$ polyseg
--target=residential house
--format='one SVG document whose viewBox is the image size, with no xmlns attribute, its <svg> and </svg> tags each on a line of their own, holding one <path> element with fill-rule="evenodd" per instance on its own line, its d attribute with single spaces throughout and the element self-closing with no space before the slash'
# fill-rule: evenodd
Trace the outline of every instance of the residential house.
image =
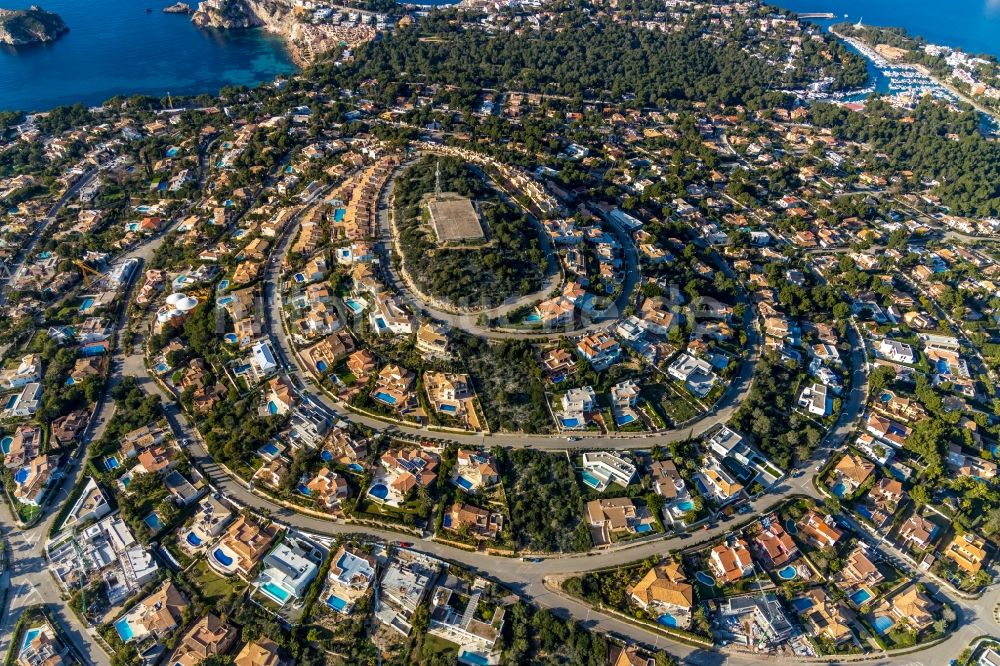
<svg viewBox="0 0 1000 666">
<path fill-rule="evenodd" d="M 985 542 L 982 537 L 971 533 L 966 533 L 961 535 L 956 534 L 950 542 L 943 548 L 943 555 L 952 561 L 967 575 L 974 576 L 980 572 L 987 557 Z"/>
<path fill-rule="evenodd" d="M 741 539 L 735 539 L 728 543 L 719 544 L 710 550 L 709 565 L 718 580 L 727 583 L 734 582 L 744 577 L 753 575 L 754 568 L 750 552 L 746 542 Z"/>
<path fill-rule="evenodd" d="M 693 587 L 684 574 L 679 562 L 670 561 L 653 566 L 640 581 L 625 591 L 636 605 L 660 618 L 666 614 L 674 626 L 684 629 L 690 625 L 690 612 L 693 605 Z"/>
<path fill-rule="evenodd" d="M 818 548 L 824 548 L 833 547 L 842 538 L 842 532 L 834 526 L 832 517 L 823 517 L 815 511 L 810 511 L 799 521 L 799 532 L 805 540 Z"/>
<path fill-rule="evenodd" d="M 495 539 L 503 527 L 503 515 L 497 512 L 493 512 L 462 502 L 454 502 L 451 507 L 444 522 L 444 527 L 452 531 L 459 532 L 468 530 L 469 534 L 478 538 Z"/>
</svg>

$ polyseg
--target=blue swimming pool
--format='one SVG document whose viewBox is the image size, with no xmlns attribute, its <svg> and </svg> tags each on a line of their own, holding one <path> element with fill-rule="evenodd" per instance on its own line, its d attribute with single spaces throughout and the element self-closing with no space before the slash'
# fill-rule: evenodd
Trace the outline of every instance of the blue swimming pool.
<svg viewBox="0 0 1000 666">
<path fill-rule="evenodd" d="M 347 465 L 348 469 L 355 472 L 360 473 L 364 471 L 363 466 L 357 463 L 352 463 Z"/>
<path fill-rule="evenodd" d="M 836 482 L 831 488 L 831 492 L 837 497 L 841 497 L 845 494 L 846 488 L 844 483 L 840 482 Z"/>
<path fill-rule="evenodd" d="M 797 572 L 794 566 L 788 565 L 777 572 L 778 577 L 785 581 L 792 580 L 797 577 Z"/>
<path fill-rule="evenodd" d="M 467 491 L 472 490 L 473 486 L 472 482 L 467 479 L 463 476 L 460 475 L 456 477 L 455 481 L 458 486 Z"/>
<path fill-rule="evenodd" d="M 856 606 L 860 606 L 866 602 L 871 599 L 871 595 L 868 590 L 864 589 L 859 589 L 850 595 L 850 599 Z"/>
<path fill-rule="evenodd" d="M 179 152 L 179 148 L 175 147 L 171 147 L 166 150 L 166 153 L 165 153 L 167 157 L 175 157 Z"/>
<path fill-rule="evenodd" d="M 104 354 L 106 351 L 105 345 L 101 344 L 93 344 L 89 345 L 86 345 L 80 348 L 80 351 L 83 356 L 95 356 Z"/>
<path fill-rule="evenodd" d="M 895 623 L 887 616 L 879 616 L 874 619 L 873 625 L 879 634 L 884 634 L 888 632 Z"/>
<path fill-rule="evenodd" d="M 333 460 L 333 454 L 329 450 L 323 449 L 320 455 L 323 461 L 329 462 Z"/>
<path fill-rule="evenodd" d="M 676 619 L 669 613 L 665 612 L 658 617 L 657 620 L 658 623 L 664 626 L 671 627 L 676 627 L 677 623 Z"/>
<path fill-rule="evenodd" d="M 356 301 L 352 299 L 346 299 L 345 304 L 356 314 L 360 314 L 364 309 L 363 305 Z"/>
<path fill-rule="evenodd" d="M 381 391 L 376 392 L 374 397 L 378 400 L 386 404 L 391 405 L 395 405 L 397 401 L 396 397 Z"/>
<path fill-rule="evenodd" d="M 297 489 L 300 494 L 307 496 L 311 496 L 311 490 L 304 484 L 298 484 Z"/>
<path fill-rule="evenodd" d="M 624 414 L 616 417 L 616 422 L 618 426 L 624 426 L 629 424 L 635 420 L 634 415 L 630 414 Z"/>
<path fill-rule="evenodd" d="M 261 589 L 266 594 L 282 604 L 292 595 L 287 591 L 273 582 L 270 581 L 262 586 Z"/>
<path fill-rule="evenodd" d="M 584 470 L 581 474 L 582 479 L 585 484 L 592 488 L 596 490 L 600 488 L 602 484 L 601 480 L 588 471 Z"/>
<path fill-rule="evenodd" d="M 489 660 L 485 657 L 477 653 L 468 651 L 464 651 L 460 656 L 460 660 L 475 666 L 489 666 Z"/>
<path fill-rule="evenodd" d="M 198 537 L 192 532 L 188 532 L 186 536 L 186 540 L 189 545 L 196 548 L 202 544 L 202 540 Z"/>
<path fill-rule="evenodd" d="M 163 374 L 170 370 L 170 366 L 165 362 L 161 362 L 155 366 L 155 369 L 158 374 Z"/>
<path fill-rule="evenodd" d="M 21 467 L 14 473 L 14 477 L 15 482 L 19 485 L 23 484 L 28 478 L 30 474 L 30 469 L 27 467 Z"/>
<path fill-rule="evenodd" d="M 640 524 L 635 527 L 635 532 L 640 534 L 644 534 L 652 532 L 652 526 L 649 524 Z"/>
<path fill-rule="evenodd" d="M 293 276 L 295 281 L 300 283 L 304 282 L 306 278 L 305 277 L 303 273 L 297 273 Z"/>
<path fill-rule="evenodd" d="M 346 209 L 342 208 L 337 208 L 334 212 L 334 219 L 337 223 L 343 221 L 346 214 Z"/>
<path fill-rule="evenodd" d="M 39 636 L 41 632 L 41 628 L 39 627 L 28 630 L 25 633 L 24 638 L 22 642 L 21 650 L 23 651 L 26 646 L 27 646 Z"/>
<path fill-rule="evenodd" d="M 807 611 L 809 609 L 813 606 L 812 600 L 808 598 L 803 597 L 801 598 L 792 599 L 791 604 L 796 611 L 801 612 Z"/>
<path fill-rule="evenodd" d="M 217 287 L 219 291 L 225 291 L 228 287 L 230 283 L 229 279 L 224 279 L 219 283 Z"/>
<path fill-rule="evenodd" d="M 715 586 L 715 580 L 708 572 L 704 571 L 698 571 L 695 575 L 696 579 L 702 584 L 706 586 L 713 587 Z"/>
<path fill-rule="evenodd" d="M 144 518 L 144 522 L 150 529 L 154 531 L 158 531 L 161 527 L 161 523 L 158 515 L 154 512 L 148 515 Z"/>
<path fill-rule="evenodd" d="M 575 417 L 571 418 L 566 418 L 562 419 L 562 423 L 563 427 L 568 428 L 575 428 L 580 426 L 580 420 Z"/>
<path fill-rule="evenodd" d="M 327 368 L 327 364 L 325 363 L 326 362 L 321 360 L 317 362 L 316 366 L 318 371 L 321 372 L 325 372 Z"/>
<path fill-rule="evenodd" d="M 280 454 L 280 449 L 274 442 L 269 442 L 262 446 L 259 452 L 264 455 L 274 457 Z"/>
<path fill-rule="evenodd" d="M 89 297 L 84 299 L 79 308 L 79 312 L 84 312 L 92 307 L 94 303 L 94 299 Z"/>
<path fill-rule="evenodd" d="M 381 500 L 385 500 L 388 496 L 388 488 L 383 484 L 375 484 L 368 491 L 370 495 L 376 498 Z"/>
<path fill-rule="evenodd" d="M 443 404 L 440 408 L 441 412 L 452 413 L 457 413 L 457 406 L 449 404 Z"/>
<path fill-rule="evenodd" d="M 797 527 L 794 521 L 790 518 L 785 520 L 785 529 L 789 534 L 793 535 L 797 533 Z"/>
<path fill-rule="evenodd" d="M 231 567 L 234 561 L 233 558 L 229 556 L 221 549 L 217 548 L 213 553 L 213 557 L 222 565 L 225 567 Z"/>
<path fill-rule="evenodd" d="M 334 610 L 341 613 L 345 613 L 348 603 L 343 599 L 334 595 L 330 595 L 326 600 L 327 605 Z"/>
<path fill-rule="evenodd" d="M 7 409 L 11 409 L 16 402 L 17 402 L 18 396 L 17 394 L 11 396 L 10 397 L 6 403 L 5 408 Z"/>
<path fill-rule="evenodd" d="M 4 436 L 0 441 L 0 449 L 4 455 L 8 454 L 10 451 L 10 447 L 12 443 L 13 439 L 11 436 Z"/>
<path fill-rule="evenodd" d="M 694 505 L 692 501 L 688 500 L 685 500 L 677 504 L 677 508 L 683 511 L 690 511 L 694 509 Z"/>
<path fill-rule="evenodd" d="M 274 415 L 278 413 L 279 409 L 278 405 L 273 401 L 268 401 L 267 406 L 267 411 L 269 415 Z"/>
<path fill-rule="evenodd" d="M 217 299 L 216 303 L 220 306 L 224 306 L 232 303 L 235 299 L 235 297 L 231 295 L 227 295 Z"/>
<path fill-rule="evenodd" d="M 525 317 L 524 322 L 535 323 L 541 321 L 541 315 L 537 313 L 532 313 Z"/>
<path fill-rule="evenodd" d="M 104 459 L 104 463 L 105 467 L 108 471 L 112 471 L 120 467 L 120 463 L 118 459 L 114 457 L 108 457 Z"/>
<path fill-rule="evenodd" d="M 452 521 L 451 515 L 449 514 L 445 514 L 442 521 L 442 525 L 447 528 L 451 527 Z"/>
<path fill-rule="evenodd" d="M 236 333 L 231 332 L 224 334 L 224 339 L 226 343 L 231 344 L 235 344 L 239 342 L 239 339 Z"/>
<path fill-rule="evenodd" d="M 126 618 L 122 618 L 115 622 L 114 626 L 118 634 L 124 643 L 132 639 L 134 634 L 131 626 Z"/>
</svg>

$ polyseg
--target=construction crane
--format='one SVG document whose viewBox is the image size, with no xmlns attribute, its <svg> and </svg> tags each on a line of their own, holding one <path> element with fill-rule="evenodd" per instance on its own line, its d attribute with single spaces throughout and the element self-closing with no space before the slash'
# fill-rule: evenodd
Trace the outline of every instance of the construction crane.
<svg viewBox="0 0 1000 666">
<path fill-rule="evenodd" d="M 82 272 L 85 287 L 89 289 L 91 287 L 103 278 L 103 274 L 87 264 L 79 260 L 74 260 L 73 262 Z"/>
</svg>

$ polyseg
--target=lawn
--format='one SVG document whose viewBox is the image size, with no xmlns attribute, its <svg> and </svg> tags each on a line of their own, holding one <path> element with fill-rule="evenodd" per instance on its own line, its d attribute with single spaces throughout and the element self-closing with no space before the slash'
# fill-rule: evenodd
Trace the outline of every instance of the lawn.
<svg viewBox="0 0 1000 666">
<path fill-rule="evenodd" d="M 207 604 L 214 606 L 232 592 L 242 592 L 247 586 L 243 581 L 237 580 L 232 581 L 217 574 L 211 569 L 205 559 L 201 559 L 187 571 L 186 575 L 192 586 L 200 592 Z"/>
</svg>

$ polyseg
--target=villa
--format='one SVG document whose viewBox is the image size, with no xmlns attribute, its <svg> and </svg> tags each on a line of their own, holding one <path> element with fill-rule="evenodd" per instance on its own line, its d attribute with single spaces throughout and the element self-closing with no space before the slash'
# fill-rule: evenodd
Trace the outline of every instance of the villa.
<svg viewBox="0 0 1000 666">
<path fill-rule="evenodd" d="M 884 358 L 893 362 L 911 365 L 916 364 L 916 355 L 911 345 L 894 340 L 888 339 L 884 339 L 879 343 L 878 350 L 879 354 Z"/>
<path fill-rule="evenodd" d="M 234 666 L 287 666 L 290 662 L 280 657 L 280 649 L 277 643 L 267 637 L 261 637 L 246 644 L 234 659 Z"/>
<path fill-rule="evenodd" d="M 76 411 L 66 414 L 55 419 L 50 423 L 52 441 L 56 447 L 68 446 L 76 442 L 79 435 L 86 427 L 90 418 L 90 412 L 84 408 Z"/>
<path fill-rule="evenodd" d="M 850 588 L 859 587 L 870 587 L 877 586 L 885 580 L 884 576 L 873 561 L 869 558 L 867 548 L 862 545 L 857 545 L 845 559 L 841 574 L 842 587 Z"/>
<path fill-rule="evenodd" d="M 754 594 L 728 598 L 720 603 L 719 610 L 722 621 L 737 643 L 748 646 L 755 643 L 758 650 L 764 645 L 775 646 L 791 636 L 793 627 L 787 618 L 781 605 L 773 593 L 762 595 Z"/>
<path fill-rule="evenodd" d="M 893 478 L 881 478 L 866 495 L 864 506 L 856 508 L 862 515 L 870 519 L 877 528 L 882 528 L 889 523 L 903 499 L 906 495 L 901 482 Z"/>
<path fill-rule="evenodd" d="M 210 541 L 219 535 L 232 519 L 233 514 L 224 504 L 210 496 L 206 496 L 199 504 L 186 531 L 184 538 L 178 538 L 178 543 L 189 552 L 196 552 L 207 547 Z"/>
<path fill-rule="evenodd" d="M 340 504 L 340 500 L 350 496 L 350 489 L 345 477 L 325 466 L 306 484 L 310 496 L 321 502 L 328 510 Z"/>
<path fill-rule="evenodd" d="M 376 604 L 376 617 L 383 623 L 407 637 L 412 629 L 410 620 L 439 576 L 440 572 L 447 566 L 439 560 L 413 551 L 398 549 L 393 559 L 386 568 L 379 587 L 379 599 L 381 603 Z"/>
<path fill-rule="evenodd" d="M 754 567 L 749 549 L 745 541 L 741 539 L 736 539 L 729 544 L 719 544 L 712 549 L 709 556 L 709 565 L 716 578 L 727 583 L 734 582 L 748 576 L 752 576 L 754 572 Z"/>
<path fill-rule="evenodd" d="M 23 357 L 18 365 L 3 370 L 0 374 L 0 384 L 6 389 L 19 389 L 30 383 L 41 381 L 43 368 L 41 358 L 36 354 L 30 354 Z"/>
<path fill-rule="evenodd" d="M 586 503 L 586 511 L 591 533 L 596 546 L 601 547 L 609 545 L 612 541 L 612 534 L 620 532 L 637 532 L 641 520 L 636 507 L 630 498 L 594 499 Z"/>
<path fill-rule="evenodd" d="M 378 402 L 391 408 L 396 411 L 408 410 L 416 404 L 416 398 L 412 391 L 415 380 L 415 376 L 413 372 L 394 364 L 388 364 L 379 372 L 375 386 L 371 393 L 371 397 Z"/>
<path fill-rule="evenodd" d="M 412 491 L 419 487 L 430 487 L 437 479 L 437 470 L 441 462 L 437 455 L 420 449 L 392 449 L 380 456 L 381 472 L 376 474 L 375 482 L 368 492 L 369 496 L 381 501 L 400 502 Z"/>
<path fill-rule="evenodd" d="M 585 484 L 602 493 L 612 483 L 616 483 L 625 488 L 637 479 L 637 472 L 636 467 L 631 461 L 619 454 L 607 451 L 585 451 L 582 457 L 583 480 Z"/>
<path fill-rule="evenodd" d="M 301 599 L 318 572 L 325 555 L 323 550 L 302 538 L 286 534 L 285 539 L 262 560 L 262 570 L 254 584 L 265 595 L 282 606 L 292 597 Z"/>
<path fill-rule="evenodd" d="M 111 508 L 103 492 L 91 476 L 87 481 L 80 496 L 70 510 L 62 524 L 63 529 L 95 521 L 109 514 Z"/>
<path fill-rule="evenodd" d="M 569 389 L 562 397 L 562 410 L 555 415 L 559 426 L 564 429 L 580 429 L 586 427 L 589 414 L 595 410 L 596 395 L 591 385 Z"/>
<path fill-rule="evenodd" d="M 866 431 L 878 438 L 887 442 L 898 449 L 905 446 L 908 437 L 911 433 L 911 429 L 888 418 L 885 418 L 870 412 L 865 420 Z"/>
<path fill-rule="evenodd" d="M 347 368 L 355 377 L 360 383 L 366 381 L 370 373 L 374 372 L 377 366 L 377 358 L 367 349 L 361 349 L 348 356 Z"/>
<path fill-rule="evenodd" d="M 334 555 L 328 574 L 326 600 L 327 605 L 342 614 L 349 615 L 356 602 L 364 596 L 374 580 L 376 571 L 376 559 L 350 545 L 342 545 Z"/>
<path fill-rule="evenodd" d="M 166 639 L 183 621 L 185 611 L 189 608 L 189 602 L 183 594 L 170 580 L 163 582 L 161 587 L 141 601 L 124 616 L 115 622 L 114 627 L 125 644 L 132 640 L 139 640 L 151 635 L 162 641 Z"/>
<path fill-rule="evenodd" d="M 449 340 L 447 334 L 447 328 L 441 325 L 430 322 L 425 322 L 419 326 L 416 335 L 415 344 L 417 349 L 425 357 L 446 359 L 452 357 L 449 348 Z"/>
<path fill-rule="evenodd" d="M 576 359 L 568 350 L 558 347 L 547 351 L 542 354 L 542 364 L 549 378 L 553 380 L 560 380 L 568 374 L 574 372 L 576 365 Z"/>
<path fill-rule="evenodd" d="M 669 303 L 663 296 L 646 298 L 639 309 L 638 316 L 644 323 L 644 328 L 650 333 L 666 337 L 678 323 L 677 318 L 669 309 Z"/>
<path fill-rule="evenodd" d="M 223 655 L 229 652 L 239 637 L 239 630 L 213 613 L 209 613 L 195 622 L 183 635 L 168 661 L 171 666 L 196 666 L 211 657 Z"/>
<path fill-rule="evenodd" d="M 759 555 L 769 568 L 773 569 L 785 565 L 798 557 L 799 552 L 792 538 L 776 520 L 768 520 L 759 533 L 754 536 L 753 541 Z"/>
<path fill-rule="evenodd" d="M 261 560 L 274 541 L 278 533 L 278 528 L 273 525 L 262 526 L 242 514 L 229 528 L 208 559 L 209 563 L 224 574 L 228 575 L 235 572 L 246 578 Z"/>
<path fill-rule="evenodd" d="M 26 626 L 23 640 L 16 655 L 16 662 L 18 666 L 70 666 L 79 662 L 71 655 L 70 649 L 64 644 L 47 620 L 40 625 Z"/>
<path fill-rule="evenodd" d="M 953 562 L 967 575 L 975 576 L 980 572 L 987 557 L 987 553 L 983 538 L 971 533 L 966 533 L 961 535 L 957 535 L 943 549 L 943 555 Z"/>
<path fill-rule="evenodd" d="M 822 587 L 814 587 L 807 592 L 806 596 L 812 603 L 808 610 L 802 614 L 809 624 L 814 636 L 824 636 L 836 646 L 854 639 L 850 626 L 854 619 L 853 614 L 840 603 L 830 599 Z"/>
<path fill-rule="evenodd" d="M 354 341 L 346 331 L 340 331 L 325 338 L 313 345 L 302 350 L 301 355 L 304 361 L 314 373 L 321 374 L 333 369 L 339 362 L 353 352 L 355 348 Z"/>
<path fill-rule="evenodd" d="M 490 487 L 500 482 L 500 478 L 497 463 L 491 454 L 469 449 L 458 449 L 456 463 L 451 476 L 451 482 L 466 492 L 475 492 L 481 489 Z"/>
<path fill-rule="evenodd" d="M 651 482 L 655 492 L 669 502 L 681 499 L 689 496 L 684 480 L 680 475 L 675 464 L 672 460 L 660 460 L 652 463 L 650 467 Z"/>
<path fill-rule="evenodd" d="M 15 474 L 14 480 L 16 485 L 13 495 L 19 502 L 35 506 L 39 505 L 51 481 L 58 474 L 57 469 L 58 458 L 54 456 L 46 456 L 42 455 L 35 458 L 30 461 L 27 467 Z M 24 469 L 27 470 L 23 478 L 18 477 Z"/>
<path fill-rule="evenodd" d="M 700 480 L 708 494 L 719 504 L 725 504 L 739 497 L 744 488 L 728 471 L 723 468 L 715 458 L 709 456 L 704 467 L 695 475 L 696 481 Z"/>
<path fill-rule="evenodd" d="M 458 418 L 464 423 L 475 420 L 474 409 L 471 408 L 472 390 L 467 374 L 453 374 L 430 371 L 425 371 L 423 378 L 423 382 L 428 399 L 435 411 L 446 416 Z"/>
<path fill-rule="evenodd" d="M 903 524 L 899 531 L 899 537 L 904 544 L 908 544 L 912 547 L 921 550 L 928 548 L 932 543 L 937 535 L 939 528 L 936 524 L 918 513 L 914 512 Z"/>
<path fill-rule="evenodd" d="M 812 385 L 806 386 L 802 389 L 798 398 L 797 403 L 800 407 L 805 408 L 809 413 L 822 418 L 830 415 L 828 389 L 826 385 L 819 383 L 813 383 Z"/>
<path fill-rule="evenodd" d="M 444 528 L 458 533 L 468 529 L 469 534 L 478 538 L 495 539 L 502 529 L 504 522 L 502 514 L 485 510 L 481 508 L 461 502 L 455 502 L 445 516 Z"/>
<path fill-rule="evenodd" d="M 9 469 L 16 469 L 26 466 L 29 462 L 37 457 L 42 440 L 42 433 L 38 427 L 29 424 L 25 424 L 17 427 L 10 437 L 10 442 L 7 443 L 7 451 L 4 456 L 4 466 Z"/>
<path fill-rule="evenodd" d="M 609 367 L 618 360 L 621 350 L 618 341 L 606 331 L 597 331 L 583 337 L 577 344 L 577 350 L 580 355 L 589 362 L 596 371 L 603 371 Z"/>
<path fill-rule="evenodd" d="M 540 303 L 536 306 L 534 313 L 537 322 L 543 326 L 549 328 L 554 328 L 566 325 L 573 322 L 576 308 L 574 302 L 564 296 L 560 296 Z"/>
<path fill-rule="evenodd" d="M 32 382 L 25 385 L 20 392 L 9 397 L 5 408 L 0 416 L 4 418 L 19 417 L 29 417 L 34 415 L 40 405 L 42 392 L 42 387 L 40 383 Z"/>
<path fill-rule="evenodd" d="M 413 319 L 400 303 L 396 297 L 387 291 L 379 291 L 373 299 L 374 306 L 369 314 L 369 320 L 374 331 L 380 335 L 390 333 L 397 335 L 409 334 L 413 332 Z"/>
<path fill-rule="evenodd" d="M 288 378 L 284 375 L 278 375 L 268 381 L 265 393 L 266 404 L 262 409 L 262 415 L 284 415 L 288 413 L 298 401 L 298 397 Z"/>
<path fill-rule="evenodd" d="M 853 495 L 871 476 L 875 469 L 875 464 L 863 457 L 848 451 L 837 463 L 834 468 L 832 490 L 833 494 L 842 497 Z"/>
<path fill-rule="evenodd" d="M 685 629 L 690 626 L 691 610 L 693 603 L 693 587 L 688 581 L 682 570 L 680 562 L 669 561 L 652 567 L 640 581 L 625 591 L 640 608 L 657 616 L 660 622 L 666 625 Z"/>
<path fill-rule="evenodd" d="M 639 417 L 635 409 L 642 389 L 634 380 L 630 379 L 615 384 L 611 389 L 611 403 L 616 425 L 623 426 L 636 421 Z"/>
<path fill-rule="evenodd" d="M 814 511 L 810 511 L 799 521 L 799 531 L 804 539 L 819 549 L 833 547 L 842 538 L 842 532 L 834 526 L 832 517 L 828 516 L 824 518 Z"/>
<path fill-rule="evenodd" d="M 259 381 L 265 378 L 278 370 L 278 364 L 273 350 L 269 341 L 258 341 L 251 346 L 250 365 L 255 377 Z"/>
<path fill-rule="evenodd" d="M 930 627 L 936 619 L 936 615 L 940 605 L 923 592 L 919 591 L 915 584 L 911 584 L 902 591 L 897 594 L 889 601 L 885 602 L 873 612 L 877 614 L 887 607 L 890 614 L 898 622 L 904 622 L 918 633 Z"/>
<path fill-rule="evenodd" d="M 684 383 L 693 394 L 701 399 L 707 396 L 716 383 L 717 377 L 712 370 L 712 366 L 706 361 L 685 352 L 678 355 L 667 368 L 668 374 L 675 379 Z"/>
</svg>

